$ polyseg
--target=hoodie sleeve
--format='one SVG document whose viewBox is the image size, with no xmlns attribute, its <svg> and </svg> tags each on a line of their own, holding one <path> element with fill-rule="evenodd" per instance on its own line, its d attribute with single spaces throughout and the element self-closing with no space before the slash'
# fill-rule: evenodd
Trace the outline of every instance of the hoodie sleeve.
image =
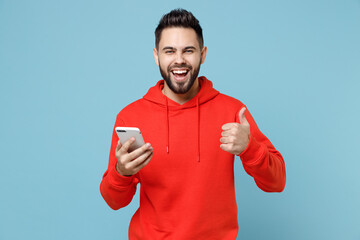
<svg viewBox="0 0 360 240">
<path fill-rule="evenodd" d="M 104 174 L 100 186 L 100 191 L 102 196 L 106 202 L 112 209 L 117 210 L 128 205 L 131 201 L 136 191 L 136 186 L 139 181 L 137 175 L 129 176 L 130 177 L 120 175 L 116 169 L 117 158 L 116 160 L 115 152 L 116 146 L 119 139 L 115 131 L 115 127 L 120 126 L 125 126 L 124 122 L 121 119 L 117 118 L 113 131 L 111 146 L 110 151 L 108 168 Z"/>
<path fill-rule="evenodd" d="M 266 192 L 281 192 L 284 190 L 286 182 L 286 177 L 285 164 L 282 155 L 275 148 L 269 140 L 259 129 L 253 118 L 247 109 L 245 112 L 245 116 L 250 125 L 250 140 L 247 147 L 239 156 L 242 161 L 243 166 L 245 170 L 248 174 L 254 178 L 255 182 L 259 188 Z M 236 121 L 239 122 L 238 113 Z"/>
</svg>

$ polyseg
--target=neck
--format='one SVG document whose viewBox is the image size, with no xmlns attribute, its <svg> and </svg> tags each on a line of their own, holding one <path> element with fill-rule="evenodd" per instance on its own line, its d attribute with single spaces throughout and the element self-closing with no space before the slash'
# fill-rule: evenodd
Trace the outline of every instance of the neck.
<svg viewBox="0 0 360 240">
<path fill-rule="evenodd" d="M 170 99 L 180 104 L 181 105 L 187 102 L 197 95 L 196 94 L 200 91 L 200 86 L 198 78 L 197 78 L 189 91 L 183 94 L 179 94 L 175 93 L 170 89 L 166 83 L 165 81 L 164 84 L 164 88 L 162 89 L 162 93 Z"/>
</svg>

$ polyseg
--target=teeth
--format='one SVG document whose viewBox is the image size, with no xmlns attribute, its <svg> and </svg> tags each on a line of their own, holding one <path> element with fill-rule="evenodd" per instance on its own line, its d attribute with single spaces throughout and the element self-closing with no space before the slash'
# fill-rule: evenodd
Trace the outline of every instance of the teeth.
<svg viewBox="0 0 360 240">
<path fill-rule="evenodd" d="M 182 74 L 187 73 L 187 70 L 174 70 L 173 73 L 178 74 Z"/>
</svg>

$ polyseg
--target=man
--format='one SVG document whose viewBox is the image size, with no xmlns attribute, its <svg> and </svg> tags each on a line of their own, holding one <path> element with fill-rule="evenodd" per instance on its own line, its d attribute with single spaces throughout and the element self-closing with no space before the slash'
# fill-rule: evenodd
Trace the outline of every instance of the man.
<svg viewBox="0 0 360 240">
<path fill-rule="evenodd" d="M 159 81 L 143 98 L 134 102 L 123 109 L 117 116 L 115 126 L 139 127 L 147 144 L 131 152 L 127 151 L 135 139 L 130 139 L 123 144 L 119 142 L 115 130 L 113 134 L 108 168 L 103 177 L 100 188 L 102 196 L 111 208 L 116 210 L 129 204 L 135 193 L 137 184 L 141 182 L 140 197 L 140 207 L 134 215 L 129 226 L 129 239 L 164 239 L 185 240 L 214 239 L 219 240 L 236 239 L 238 231 L 237 212 L 234 183 L 234 155 L 240 156 L 245 171 L 253 177 L 258 187 L 267 192 L 281 192 L 285 185 L 285 165 L 281 155 L 260 131 L 249 112 L 240 101 L 220 93 L 212 87 L 212 83 L 204 77 L 198 77 L 200 66 L 205 60 L 207 49 L 203 44 L 202 30 L 197 19 L 189 11 L 177 9 L 163 16 L 155 32 L 156 42 L 154 57 L 164 80 Z"/>
</svg>

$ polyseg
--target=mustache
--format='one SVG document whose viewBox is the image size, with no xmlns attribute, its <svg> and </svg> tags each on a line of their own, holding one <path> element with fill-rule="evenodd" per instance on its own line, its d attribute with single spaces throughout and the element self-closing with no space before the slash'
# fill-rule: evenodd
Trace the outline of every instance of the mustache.
<svg viewBox="0 0 360 240">
<path fill-rule="evenodd" d="M 174 68 L 186 68 L 190 70 L 192 70 L 192 66 L 187 64 L 175 64 L 173 65 L 168 67 L 168 71 L 170 71 Z"/>
</svg>

